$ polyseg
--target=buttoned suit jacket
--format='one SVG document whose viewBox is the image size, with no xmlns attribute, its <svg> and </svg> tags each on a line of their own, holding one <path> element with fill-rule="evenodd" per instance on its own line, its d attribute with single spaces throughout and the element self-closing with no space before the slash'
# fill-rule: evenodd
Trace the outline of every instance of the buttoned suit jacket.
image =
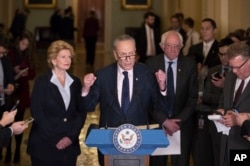
<svg viewBox="0 0 250 166">
<path fill-rule="evenodd" d="M 197 44 L 190 47 L 188 54 L 188 56 L 193 56 L 198 64 L 199 63 L 200 63 L 206 66 L 208 66 L 208 68 L 210 68 L 217 65 L 221 64 L 218 54 L 218 44 L 217 40 L 215 40 L 212 45 L 209 51 L 205 60 L 206 61 L 204 61 L 203 50 L 203 42 L 201 42 Z M 203 60 L 204 62 L 203 64 Z"/>
<path fill-rule="evenodd" d="M 8 146 L 9 143 L 11 138 L 11 129 L 9 128 L 5 128 L 0 125 L 0 148 Z"/>
<path fill-rule="evenodd" d="M 221 150 L 222 148 L 221 155 L 221 165 L 224 161 L 225 155 L 229 155 L 229 151 L 233 149 L 235 150 L 239 149 L 241 150 L 246 149 L 250 149 L 250 143 L 247 141 L 242 137 L 241 138 L 240 126 L 233 126 L 231 128 L 228 136 L 223 135 L 221 143 Z M 220 100 L 220 103 L 218 108 L 223 108 L 225 111 L 234 109 L 233 108 L 234 92 L 237 76 L 231 71 L 227 74 L 226 78 L 222 96 Z M 246 113 L 250 113 L 249 106 L 250 108 L 250 85 L 249 82 L 246 86 L 239 99 L 235 106 L 235 110 L 236 109 L 241 113 L 245 112 Z"/>
<path fill-rule="evenodd" d="M 70 158 L 75 157 L 80 154 L 79 135 L 85 121 L 86 117 L 86 113 L 82 103 L 82 99 L 81 92 L 82 86 L 80 81 L 77 77 L 70 75 L 74 82 L 70 86 L 70 91 L 71 95 L 68 109 L 66 109 L 63 99 L 57 86 L 50 81 L 53 72 L 49 71 L 48 73 L 41 76 L 36 79 L 33 88 L 31 96 L 31 115 L 34 119 L 34 121 L 30 133 L 28 143 L 28 152 L 32 157 L 36 157 L 38 159 L 59 160 L 65 158 L 65 157 Z M 58 150 L 55 145 L 64 137 L 68 137 L 72 141 L 71 145 L 63 150 Z"/>
<path fill-rule="evenodd" d="M 175 100 L 174 107 L 173 118 L 181 119 L 181 144 L 182 158 L 177 159 L 178 165 L 186 165 L 187 160 L 189 160 L 190 146 L 192 139 L 194 124 L 194 112 L 197 101 L 198 95 L 197 67 L 194 60 L 190 57 L 186 57 L 179 55 L 177 63 L 177 74 Z M 150 58 L 146 61 L 146 65 L 150 66 L 154 71 L 158 71 L 160 69 L 165 71 L 165 65 L 164 56 L 166 56 L 162 54 L 157 56 Z M 160 112 L 161 110 L 156 113 L 154 119 L 157 119 L 161 125 L 168 117 L 166 108 L 164 111 Z M 165 103 L 169 102 L 165 98 Z"/>
<path fill-rule="evenodd" d="M 100 106 L 100 114 L 99 127 L 117 127 L 125 123 L 129 123 L 135 125 L 145 125 L 149 123 L 149 116 L 157 109 L 158 105 L 158 99 L 160 92 L 158 88 L 156 80 L 151 70 L 143 64 L 135 63 L 133 70 L 133 91 L 131 100 L 127 112 L 123 114 L 120 104 L 118 100 L 117 85 L 117 63 L 115 62 L 101 69 L 96 72 L 96 76 L 97 78 L 94 84 L 91 88 L 88 94 L 84 99 L 85 107 L 88 111 L 94 111 L 95 107 L 99 102 Z"/>
</svg>

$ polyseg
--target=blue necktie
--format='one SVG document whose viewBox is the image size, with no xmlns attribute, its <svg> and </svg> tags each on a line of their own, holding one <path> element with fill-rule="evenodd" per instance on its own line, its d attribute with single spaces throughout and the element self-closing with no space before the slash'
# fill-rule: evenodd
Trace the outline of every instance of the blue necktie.
<svg viewBox="0 0 250 166">
<path fill-rule="evenodd" d="M 169 64 L 167 71 L 167 96 L 168 114 L 170 118 L 173 114 L 174 104 L 174 98 L 175 94 L 174 89 L 174 84 L 173 71 L 171 65 L 174 63 L 172 62 L 168 62 Z"/>
<path fill-rule="evenodd" d="M 127 111 L 129 106 L 130 100 L 129 89 L 129 85 L 128 72 L 126 71 L 123 72 L 124 76 L 122 88 L 122 92 L 121 103 L 121 107 L 124 114 L 126 114 Z"/>
</svg>

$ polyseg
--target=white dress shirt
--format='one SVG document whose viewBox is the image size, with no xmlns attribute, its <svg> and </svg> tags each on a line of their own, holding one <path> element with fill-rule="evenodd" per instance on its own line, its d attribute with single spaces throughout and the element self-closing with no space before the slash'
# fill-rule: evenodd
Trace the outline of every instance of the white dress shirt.
<svg viewBox="0 0 250 166">
<path fill-rule="evenodd" d="M 66 110 L 67 110 L 69 105 L 71 96 L 70 91 L 70 85 L 73 83 L 73 79 L 67 74 L 69 73 L 66 73 L 65 84 L 63 87 L 62 85 L 54 72 L 52 70 L 52 76 L 50 82 L 51 82 L 57 86 L 60 93 L 63 99 L 65 106 Z"/>
<path fill-rule="evenodd" d="M 118 99 L 121 107 L 121 103 L 122 89 L 124 76 L 123 71 L 126 71 L 124 70 L 117 64 L 118 65 L 117 69 L 118 67 L 117 76 L 117 87 Z M 130 101 L 131 101 L 133 89 L 133 69 L 129 70 L 125 70 L 128 72 L 129 86 Z"/>
</svg>

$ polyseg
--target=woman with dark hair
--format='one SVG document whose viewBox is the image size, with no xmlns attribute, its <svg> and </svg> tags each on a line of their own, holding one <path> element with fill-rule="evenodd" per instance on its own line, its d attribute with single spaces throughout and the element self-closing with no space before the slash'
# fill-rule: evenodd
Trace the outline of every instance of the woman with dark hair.
<svg viewBox="0 0 250 166">
<path fill-rule="evenodd" d="M 15 121 L 19 121 L 23 120 L 24 115 L 26 108 L 30 107 L 30 103 L 29 80 L 30 80 L 34 79 L 35 75 L 35 70 L 31 60 L 32 47 L 32 35 L 31 37 L 29 33 L 25 32 L 24 32 L 20 35 L 19 35 L 15 42 L 14 46 L 10 50 L 8 54 L 12 62 L 12 63 L 14 70 L 15 80 L 15 84 L 16 84 L 14 93 L 12 95 L 12 101 L 20 100 L 20 102 L 17 108 L 18 110 L 17 114 L 15 117 Z M 14 158 L 14 163 L 18 163 L 20 160 L 20 150 L 22 139 L 22 134 L 15 136 L 16 146 Z M 10 162 L 11 158 L 11 143 L 10 143 L 7 149 L 6 157 L 5 158 L 5 162 Z"/>
</svg>

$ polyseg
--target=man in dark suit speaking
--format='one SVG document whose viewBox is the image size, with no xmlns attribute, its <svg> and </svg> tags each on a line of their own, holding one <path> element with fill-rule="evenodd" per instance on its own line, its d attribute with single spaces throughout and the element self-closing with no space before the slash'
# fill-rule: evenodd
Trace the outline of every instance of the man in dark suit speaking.
<svg viewBox="0 0 250 166">
<path fill-rule="evenodd" d="M 114 42 L 114 47 L 113 54 L 116 61 L 113 63 L 97 71 L 95 75 L 92 73 L 85 75 L 83 81 L 83 92 L 85 108 L 89 111 L 93 111 L 96 105 L 100 102 L 100 114 L 99 127 L 117 127 L 123 124 L 127 123 L 135 125 L 145 125 L 149 124 L 149 114 L 153 114 L 154 110 L 162 109 L 165 107 L 160 107 L 158 102 L 160 97 L 164 97 L 164 92 L 160 92 L 160 89 L 165 91 L 165 78 L 159 73 L 157 73 L 157 82 L 153 72 L 143 64 L 136 62 L 136 50 L 134 38 L 128 35 L 121 35 L 116 38 Z M 99 155 L 100 164 L 103 165 L 102 160 Z"/>
</svg>

